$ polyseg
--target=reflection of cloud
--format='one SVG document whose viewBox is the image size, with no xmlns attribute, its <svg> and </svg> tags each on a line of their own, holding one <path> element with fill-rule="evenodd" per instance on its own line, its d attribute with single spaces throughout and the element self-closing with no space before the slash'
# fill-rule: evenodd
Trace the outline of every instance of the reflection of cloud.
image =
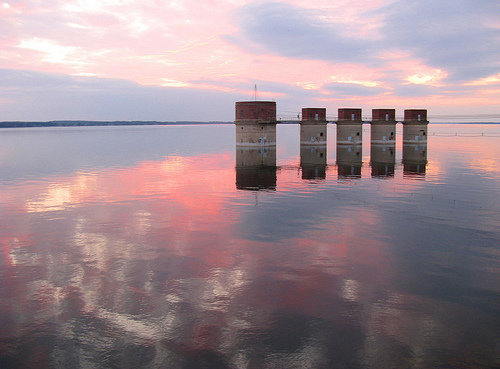
<svg viewBox="0 0 500 369">
<path fill-rule="evenodd" d="M 70 204 L 71 204 L 74 198 L 71 190 L 69 187 L 65 187 L 58 185 L 52 185 L 47 191 L 42 200 L 27 200 L 26 204 L 26 208 L 28 212 L 39 212 L 52 211 L 63 210 Z"/>
<path fill-rule="evenodd" d="M 174 355 L 186 360 L 207 352 L 229 362 L 262 367 L 333 367 L 337 364 L 364 367 L 416 366 L 427 367 L 435 363 L 435 352 L 459 352 L 466 343 L 485 339 L 485 360 L 493 360 L 495 331 L 485 338 L 476 326 L 489 327 L 496 320 L 494 276 L 485 297 L 492 303 L 485 314 L 480 313 L 483 291 L 470 285 L 484 286 L 481 243 L 491 246 L 489 256 L 495 253 L 493 233 L 477 233 L 461 227 L 429 227 L 425 220 L 436 222 L 435 211 L 428 215 L 425 205 L 432 206 L 439 195 L 449 191 L 439 179 L 427 186 L 393 180 L 356 183 L 327 182 L 304 185 L 297 171 L 298 156 L 285 164 L 278 173 L 281 192 L 261 195 L 261 202 L 256 207 L 250 193 L 236 193 L 234 181 L 234 160 L 228 153 L 187 156 L 171 156 L 138 164 L 103 169 L 82 181 L 79 175 L 45 177 L 38 181 L 5 183 L 1 187 L 17 215 L 7 210 L 1 220 L 16 234 L 31 234 L 33 244 L 10 251 L 15 262 L 1 270 L 13 280 L 2 279 L 0 310 L 6 332 L 14 332 L 4 340 L 15 355 L 29 356 L 19 342 L 34 340 L 30 326 L 49 328 L 57 349 L 66 353 L 57 358 L 59 366 L 70 366 L 77 358 L 94 367 L 94 358 L 102 354 L 110 362 L 139 357 L 144 367 L 163 364 Z M 23 214 L 25 199 L 38 199 L 40 212 L 54 208 L 65 210 L 56 222 L 44 213 Z M 479 193 L 484 185 L 480 177 L 468 178 L 461 170 L 453 180 L 462 185 L 469 179 Z M 446 273 L 460 275 L 464 289 L 447 279 Z M 465 142 L 484 151 L 497 150 L 497 146 L 484 148 L 483 141 Z M 456 154 L 436 141 L 434 152 Z M 263 241 L 253 241 L 247 234 L 254 232 L 269 237 Z M 476 221 L 484 231 L 484 219 L 489 218 L 482 209 Z M 475 245 L 473 255 L 464 252 L 466 244 Z M 471 311 L 476 313 L 474 323 L 466 323 Z M 429 195 L 429 201 L 421 203 L 419 195 Z M 388 187 L 403 188 L 403 195 Z M 57 232 L 47 237 L 44 228 Z M 464 219 L 465 211 L 453 215 Z"/>
<path fill-rule="evenodd" d="M 95 175 L 78 175 L 70 183 L 62 184 L 50 184 L 44 195 L 40 195 L 38 200 L 26 200 L 26 208 L 28 212 L 40 212 L 64 210 L 66 208 L 72 206 L 81 202 L 82 196 L 92 193 L 96 183 L 96 179 Z"/>
<path fill-rule="evenodd" d="M 342 292 L 342 297 L 347 300 L 352 301 L 356 301 L 359 299 L 360 289 L 360 285 L 358 281 L 348 279 L 343 281 Z"/>
</svg>

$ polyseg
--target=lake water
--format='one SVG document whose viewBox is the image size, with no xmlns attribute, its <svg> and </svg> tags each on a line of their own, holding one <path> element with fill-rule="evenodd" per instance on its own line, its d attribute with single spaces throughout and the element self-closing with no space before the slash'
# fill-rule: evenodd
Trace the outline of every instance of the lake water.
<svg viewBox="0 0 500 369">
<path fill-rule="evenodd" d="M 236 149 L 234 125 L 0 129 L 0 368 L 500 368 L 500 125 L 430 125 L 426 147 L 402 147 L 400 126 L 394 152 L 371 151 L 369 125 L 364 127 L 362 149 L 336 146 L 335 126 L 328 126 L 328 147 L 300 147 L 298 125 L 277 126 L 277 148 Z"/>
</svg>

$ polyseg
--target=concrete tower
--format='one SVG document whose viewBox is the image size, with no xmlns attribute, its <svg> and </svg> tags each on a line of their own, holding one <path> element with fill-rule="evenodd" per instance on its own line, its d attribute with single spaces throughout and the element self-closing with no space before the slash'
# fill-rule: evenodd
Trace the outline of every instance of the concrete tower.
<svg viewBox="0 0 500 369">
<path fill-rule="evenodd" d="M 324 108 L 302 108 L 302 119 L 300 123 L 300 141 L 301 145 L 326 145 L 327 132 L 326 109 Z"/>
<path fill-rule="evenodd" d="M 413 109 L 404 111 L 403 132 L 403 143 L 413 143 L 418 144 L 427 142 L 428 121 L 427 118 L 427 110 L 421 109 Z"/>
<path fill-rule="evenodd" d="M 353 144 L 357 144 L 361 145 L 362 141 L 362 110 L 357 108 L 338 108 L 337 133 L 337 145 L 347 144 L 351 145 Z"/>
<path fill-rule="evenodd" d="M 371 134 L 371 144 L 395 144 L 396 126 L 395 109 L 372 109 Z"/>
<path fill-rule="evenodd" d="M 244 101 L 235 103 L 236 146 L 272 146 L 276 145 L 276 103 L 271 101 Z"/>
</svg>

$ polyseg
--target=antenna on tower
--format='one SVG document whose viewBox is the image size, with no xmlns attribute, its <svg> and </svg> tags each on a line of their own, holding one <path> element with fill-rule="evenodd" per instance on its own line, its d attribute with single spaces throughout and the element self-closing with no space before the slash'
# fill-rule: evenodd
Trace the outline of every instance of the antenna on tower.
<svg viewBox="0 0 500 369">
<path fill-rule="evenodd" d="M 257 86 L 255 83 L 254 88 L 254 100 L 257 101 L 257 97 L 258 95 L 257 90 Z"/>
</svg>

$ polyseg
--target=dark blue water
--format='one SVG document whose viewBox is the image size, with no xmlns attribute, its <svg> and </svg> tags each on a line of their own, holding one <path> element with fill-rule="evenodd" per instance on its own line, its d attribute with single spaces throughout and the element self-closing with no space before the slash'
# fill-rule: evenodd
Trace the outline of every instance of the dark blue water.
<svg viewBox="0 0 500 369">
<path fill-rule="evenodd" d="M 279 126 L 277 147 L 236 149 L 234 126 L 110 127 L 2 129 L 0 135 L 0 368 L 500 368 L 500 125 L 430 125 L 427 146 L 402 148 L 400 128 L 393 153 L 370 146 L 369 126 L 364 127 L 363 147 L 336 147 L 335 126 L 329 127 L 327 147 L 300 147 L 298 125 Z"/>
</svg>

